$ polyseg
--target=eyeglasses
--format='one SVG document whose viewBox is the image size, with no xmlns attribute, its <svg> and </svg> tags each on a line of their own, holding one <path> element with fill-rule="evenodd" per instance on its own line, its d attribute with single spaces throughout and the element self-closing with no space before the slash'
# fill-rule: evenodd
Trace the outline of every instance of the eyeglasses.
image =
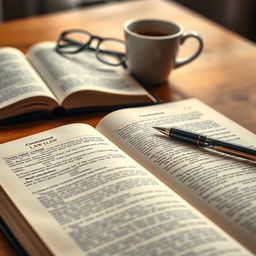
<svg viewBox="0 0 256 256">
<path fill-rule="evenodd" d="M 118 39 L 112 38 L 105 38 L 95 35 L 83 30 L 68 30 L 61 33 L 57 41 L 56 47 L 56 51 L 62 54 L 75 54 L 80 52 L 84 50 L 88 50 L 95 51 L 96 58 L 100 61 L 106 64 L 113 66 L 121 66 L 126 67 L 126 63 L 125 46 L 123 41 Z"/>
</svg>

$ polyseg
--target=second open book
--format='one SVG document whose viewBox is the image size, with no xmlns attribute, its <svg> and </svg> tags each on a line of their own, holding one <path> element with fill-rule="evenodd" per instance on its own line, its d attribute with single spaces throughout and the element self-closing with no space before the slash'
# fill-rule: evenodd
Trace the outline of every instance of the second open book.
<svg viewBox="0 0 256 256">
<path fill-rule="evenodd" d="M 155 131 L 151 126 L 174 126 L 202 133 L 217 138 L 249 146 L 256 145 L 255 135 L 226 118 L 196 99 L 190 99 L 178 102 L 138 108 L 118 110 L 106 116 L 97 126 L 97 130 L 85 124 L 71 124 L 4 144 L 0 145 L 1 216 L 28 252 L 32 255 L 173 255 L 249 255 L 256 252 L 256 209 L 256 172 L 255 163 L 228 156 L 171 140 Z"/>
<path fill-rule="evenodd" d="M 31 47 L 25 55 L 17 49 L 9 47 L 4 47 L 0 48 L 0 120 L 25 114 L 49 113 L 59 107 L 69 110 L 85 110 L 99 108 L 105 109 L 110 107 L 115 108 L 128 105 L 143 105 L 157 102 L 154 98 L 123 69 L 115 68 L 103 64 L 96 59 L 95 52 L 91 51 L 84 51 L 77 54 L 61 55 L 55 51 L 55 43 L 51 42 L 42 42 Z"/>
</svg>

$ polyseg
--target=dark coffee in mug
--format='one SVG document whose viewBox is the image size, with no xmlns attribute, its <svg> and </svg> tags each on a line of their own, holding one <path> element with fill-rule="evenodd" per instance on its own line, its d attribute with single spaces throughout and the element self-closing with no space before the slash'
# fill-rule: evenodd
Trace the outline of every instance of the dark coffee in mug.
<svg viewBox="0 0 256 256">
<path fill-rule="evenodd" d="M 166 36 L 170 35 L 170 33 L 163 32 L 161 31 L 145 30 L 140 30 L 142 31 L 135 31 L 136 33 L 140 35 L 147 36 L 159 37 Z"/>
</svg>

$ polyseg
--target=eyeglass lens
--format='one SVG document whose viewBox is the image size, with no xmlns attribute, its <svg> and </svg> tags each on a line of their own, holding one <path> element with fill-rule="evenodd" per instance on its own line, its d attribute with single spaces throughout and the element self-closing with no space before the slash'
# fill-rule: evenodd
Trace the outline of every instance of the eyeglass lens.
<svg viewBox="0 0 256 256">
<path fill-rule="evenodd" d="M 125 45 L 122 41 L 114 39 L 108 39 L 101 41 L 100 44 L 99 43 L 96 53 L 98 59 L 105 63 L 113 65 L 119 65 L 124 61 Z"/>
<path fill-rule="evenodd" d="M 61 47 L 63 52 L 70 53 L 74 52 L 79 51 L 81 47 L 82 47 L 86 44 L 89 43 L 91 36 L 89 33 L 78 31 L 73 31 L 68 33 L 67 33 L 62 37 L 58 43 L 58 46 Z"/>
</svg>

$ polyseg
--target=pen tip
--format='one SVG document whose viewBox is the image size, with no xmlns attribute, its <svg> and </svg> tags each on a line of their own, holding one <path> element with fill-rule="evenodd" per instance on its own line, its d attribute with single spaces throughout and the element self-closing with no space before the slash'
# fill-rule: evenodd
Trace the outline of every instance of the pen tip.
<svg viewBox="0 0 256 256">
<path fill-rule="evenodd" d="M 162 131 L 163 128 L 159 127 L 152 127 L 155 129 L 159 131 Z"/>
<path fill-rule="evenodd" d="M 157 127 L 152 127 L 155 129 L 167 135 L 169 134 L 169 130 L 167 128 Z"/>
</svg>

